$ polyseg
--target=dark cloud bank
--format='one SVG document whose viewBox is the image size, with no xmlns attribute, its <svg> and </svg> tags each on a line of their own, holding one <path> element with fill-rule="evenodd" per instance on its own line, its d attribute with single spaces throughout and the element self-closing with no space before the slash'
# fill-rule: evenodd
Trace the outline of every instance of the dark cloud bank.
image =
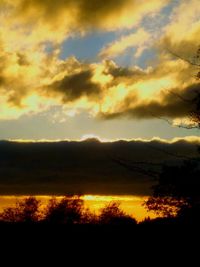
<svg viewBox="0 0 200 267">
<path fill-rule="evenodd" d="M 47 194 L 51 195 L 56 194 L 76 193 L 95 194 L 131 194 L 146 195 L 151 192 L 150 188 L 154 182 L 151 178 L 127 169 L 115 162 L 115 159 L 120 158 L 133 161 L 162 162 L 171 162 L 177 163 L 180 159 L 172 156 L 171 153 L 190 156 L 197 156 L 197 144 L 187 142 L 183 140 L 170 144 L 157 141 L 146 142 L 138 141 L 119 141 L 111 143 L 101 143 L 96 140 L 88 140 L 81 142 L 36 143 L 19 143 L 4 141 L 0 142 L 0 195 L 19 194 Z"/>
</svg>

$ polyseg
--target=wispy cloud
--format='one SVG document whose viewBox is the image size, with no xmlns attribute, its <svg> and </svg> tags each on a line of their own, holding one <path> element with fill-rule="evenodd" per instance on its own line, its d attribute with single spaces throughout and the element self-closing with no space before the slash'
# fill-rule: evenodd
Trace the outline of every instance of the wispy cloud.
<svg viewBox="0 0 200 267">
<path fill-rule="evenodd" d="M 123 35 L 120 39 L 109 44 L 104 48 L 101 51 L 99 55 L 103 58 L 114 58 L 120 55 L 125 52 L 129 48 L 136 48 L 135 57 L 136 57 L 140 56 L 144 49 L 147 48 L 147 44 L 149 43 L 151 36 L 151 35 L 142 28 L 141 28 L 134 33 L 124 36 Z"/>
</svg>

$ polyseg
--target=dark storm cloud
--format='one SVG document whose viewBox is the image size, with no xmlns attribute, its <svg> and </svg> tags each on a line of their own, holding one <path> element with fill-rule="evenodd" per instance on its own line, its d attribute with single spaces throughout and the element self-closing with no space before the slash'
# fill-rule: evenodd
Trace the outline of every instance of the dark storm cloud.
<svg viewBox="0 0 200 267">
<path fill-rule="evenodd" d="M 127 168 L 117 163 L 116 159 L 120 158 L 128 162 L 135 162 L 168 163 L 173 163 L 177 164 L 180 159 L 175 156 L 180 155 L 191 157 L 197 157 L 197 143 L 184 140 L 180 140 L 174 143 L 168 143 L 160 141 L 153 141 L 149 142 L 139 141 L 119 141 L 111 143 L 101 143 L 96 140 L 89 140 L 82 142 L 35 143 L 0 142 L 0 194 L 58 194 L 75 193 L 80 192 L 90 194 L 133 194 L 146 195 L 150 193 L 153 182 L 151 178 Z"/>
</svg>

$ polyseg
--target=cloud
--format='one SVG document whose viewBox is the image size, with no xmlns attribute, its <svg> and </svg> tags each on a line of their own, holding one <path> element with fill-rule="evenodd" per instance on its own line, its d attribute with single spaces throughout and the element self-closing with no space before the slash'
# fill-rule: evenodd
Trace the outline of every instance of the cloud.
<svg viewBox="0 0 200 267">
<path fill-rule="evenodd" d="M 190 65 L 180 60 L 166 59 L 160 61 L 156 67 L 143 70 L 137 67 L 123 68 L 112 61 L 108 60 L 98 63 L 87 63 L 81 62 L 73 57 L 63 60 L 57 58 L 56 52 L 45 56 L 42 52 L 38 54 L 37 62 L 30 54 L 25 53 L 8 55 L 5 52 L 5 63 L 3 67 L 0 91 L 3 95 L 1 99 L 0 115 L 1 119 L 16 118 L 23 114 L 40 112 L 48 108 L 53 105 L 60 105 L 65 109 L 67 108 L 70 113 L 70 107 L 75 115 L 77 109 L 86 109 L 91 115 L 107 119 L 125 116 L 142 119 L 156 117 L 160 117 L 181 118 L 187 116 L 194 107 L 194 103 L 190 101 L 183 101 L 182 99 L 191 99 L 195 96 L 195 92 L 200 90 L 199 85 L 192 74 L 192 69 Z"/>
<path fill-rule="evenodd" d="M 63 101 L 64 103 L 77 100 L 83 96 L 87 96 L 88 98 L 92 98 L 96 96 L 98 97 L 100 94 L 100 85 L 92 81 L 92 78 L 93 74 L 91 69 L 87 69 L 89 70 L 83 70 L 78 73 L 66 75 L 61 80 L 53 82 L 47 89 L 47 95 L 51 89 L 53 93 L 58 93 L 58 95 L 62 94 L 63 96 Z M 48 89 L 51 88 L 50 90 Z"/>
<path fill-rule="evenodd" d="M 112 119 L 118 117 L 126 116 L 132 118 L 138 118 L 140 119 L 162 117 L 177 118 L 182 118 L 189 115 L 191 111 L 195 108 L 195 104 L 192 100 L 200 90 L 199 84 L 195 79 L 193 73 L 193 68 L 187 63 L 180 60 L 172 60 L 169 58 L 161 59 L 156 68 L 147 68 L 145 71 L 138 68 L 121 68 L 119 67 L 111 61 L 107 61 L 103 64 L 105 68 L 104 73 L 112 77 L 111 81 L 107 85 L 107 90 L 105 95 L 98 115 L 102 118 Z"/>
<path fill-rule="evenodd" d="M 140 28 L 134 33 L 124 36 L 123 35 L 120 39 L 109 44 L 101 50 L 100 54 L 100 57 L 105 58 L 113 58 L 118 56 L 125 52 L 126 52 L 127 49 L 130 48 L 136 47 L 137 49 L 135 53 L 136 58 L 137 57 L 141 55 L 145 48 L 147 48 L 147 43 L 149 43 L 151 37 L 149 33 L 147 32 L 142 28 Z"/>
<path fill-rule="evenodd" d="M 190 140 L 184 139 L 170 141 L 155 139 L 147 141 L 140 140 L 124 141 L 123 140 L 110 143 L 101 143 L 96 140 L 87 140 L 83 142 L 58 142 L 50 143 L 46 142 L 34 143 L 25 143 L 1 141 L 0 144 L 1 155 L 0 160 L 0 193 L 8 195 L 11 194 L 39 194 L 44 195 L 74 193 L 81 192 L 85 194 L 119 194 L 148 195 L 151 191 L 151 187 L 154 181 L 150 178 L 142 174 L 126 168 L 114 161 L 119 158 L 129 162 L 144 161 L 154 163 L 176 164 L 182 160 L 175 155 L 180 155 L 190 157 L 198 157 L 197 146 L 199 143 L 199 138 L 192 137 Z"/>
<path fill-rule="evenodd" d="M 34 50 L 36 49 L 31 49 L 28 51 L 8 51 L 5 47 L 1 46 L 0 56 L 1 60 L 0 67 L 0 119 L 8 119 L 17 118 L 22 115 L 31 112 L 40 112 L 48 107 L 50 103 L 55 103 L 54 99 L 48 99 L 43 97 L 39 92 L 39 88 L 47 83 L 51 77 L 52 67 L 51 65 L 50 69 L 47 65 L 50 61 L 52 66 L 55 59 L 55 55 L 46 55 L 42 49 Z"/>
<path fill-rule="evenodd" d="M 36 0 L 27 1 L 25 0 L 18 0 L 14 1 L 6 0 L 1 2 L 1 9 L 5 11 L 1 15 L 0 20 L 2 27 L 1 31 L 4 33 L 9 32 L 9 36 L 6 37 L 7 41 L 13 41 L 11 42 L 7 42 L 10 47 L 17 47 L 22 46 L 29 47 L 35 44 L 39 44 L 47 42 L 60 43 L 66 38 L 75 34 L 83 34 L 89 31 L 98 29 L 107 31 L 125 28 L 130 28 L 137 25 L 142 19 L 145 16 L 151 15 L 157 12 L 169 2 L 168 0 L 161 1 L 159 0 L 152 0 L 148 2 L 143 0 L 109 0 L 105 3 L 100 0 L 95 0 L 91 1 L 85 0 L 59 0 L 55 1 L 43 0 L 44 1 Z"/>
<path fill-rule="evenodd" d="M 59 27 L 61 22 L 69 27 L 70 23 L 73 22 L 75 27 L 80 28 L 88 28 L 94 27 L 108 29 L 112 29 L 124 27 L 128 27 L 132 26 L 138 22 L 144 15 L 150 14 L 159 10 L 169 1 L 164 1 L 161 3 L 157 0 L 152 0 L 150 4 L 145 1 L 131 0 L 109 0 L 105 3 L 99 0 L 88 1 L 86 0 L 61 0 L 55 1 L 43 0 L 45 1 L 35 0 L 31 1 L 21 0 L 16 8 L 16 13 L 20 16 L 25 17 L 28 21 L 36 17 L 51 25 L 57 26 L 58 23 Z"/>
<path fill-rule="evenodd" d="M 183 1 L 174 10 L 168 26 L 164 27 L 163 34 L 155 45 L 158 49 L 157 59 L 147 69 L 142 69 L 136 66 L 128 67 L 120 67 L 113 61 L 107 60 L 97 63 L 82 62 L 73 57 L 63 59 L 59 58 L 60 48 L 59 44 L 71 34 L 84 33 L 92 29 L 110 30 L 138 25 L 139 21 L 145 16 L 159 11 L 168 1 L 160 1 L 156 0 L 150 1 L 108 0 L 106 4 L 101 1 L 72 0 L 44 1 L 35 0 L 29 1 L 20 0 L 12 1 L 6 0 L 1 3 L 4 9 L 0 18 L 0 60 L 0 119 L 6 119 L 17 118 L 24 114 L 40 113 L 53 105 L 59 105 L 68 110 L 72 109 L 74 115 L 78 109 L 85 109 L 93 116 L 100 117 L 106 119 L 125 116 L 136 118 L 169 117 L 175 119 L 187 116 L 194 106 L 192 102 L 182 101 L 180 97 L 192 99 L 195 90 L 199 91 L 199 85 L 194 77 L 195 71 L 188 63 L 172 56 L 165 49 L 167 48 L 182 56 L 193 55 L 197 46 L 200 26 L 199 21 L 199 6 L 197 0 Z M 126 36 L 104 48 L 101 53 L 107 57 L 114 57 L 124 51 L 130 46 L 143 47 L 150 36 L 145 29 L 141 28 L 134 33 Z M 47 51 L 47 47 L 51 44 L 52 51 Z"/>
<path fill-rule="evenodd" d="M 200 8 L 198 0 L 192 0 L 190 1 L 184 0 L 172 11 L 170 22 L 164 27 L 164 31 L 160 41 L 161 48 L 166 48 L 171 51 L 187 59 L 192 60 L 196 52 L 199 45 L 200 23 L 199 16 Z"/>
<path fill-rule="evenodd" d="M 138 97 L 133 101 L 134 99 L 132 95 L 125 98 L 115 111 L 111 112 L 108 111 L 104 113 L 102 112 L 99 116 L 105 119 L 111 119 L 124 116 L 131 118 L 142 119 L 152 119 L 164 117 L 175 119 L 173 118 L 183 118 L 188 117 L 193 110 L 195 110 L 196 105 L 194 99 L 196 96 L 197 91 L 200 92 L 200 84 L 194 84 L 187 87 L 180 91 L 179 88 L 173 88 L 165 93 L 164 92 L 160 94 L 160 98 L 148 100 L 144 100 L 140 101 Z"/>
</svg>

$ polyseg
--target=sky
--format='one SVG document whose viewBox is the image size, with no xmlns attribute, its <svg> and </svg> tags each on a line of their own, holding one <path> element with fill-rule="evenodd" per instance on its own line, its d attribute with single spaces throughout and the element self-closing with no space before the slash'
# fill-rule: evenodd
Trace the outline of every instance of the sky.
<svg viewBox="0 0 200 267">
<path fill-rule="evenodd" d="M 64 139 L 77 140 L 97 135 L 101 140 L 132 139 L 150 139 L 157 137 L 164 139 L 199 135 L 197 129 L 190 130 L 176 126 L 189 124 L 188 116 L 194 107 L 192 101 L 183 101 L 183 99 L 193 99 L 199 88 L 199 84 L 195 76 L 198 70 L 195 66 L 188 64 L 187 60 L 193 61 L 199 45 L 200 27 L 200 6 L 198 0 L 109 0 L 105 1 L 71 0 L 44 1 L 36 0 L 29 1 L 23 0 L 0 0 L 0 139 L 41 140 L 53 140 Z"/>
</svg>

